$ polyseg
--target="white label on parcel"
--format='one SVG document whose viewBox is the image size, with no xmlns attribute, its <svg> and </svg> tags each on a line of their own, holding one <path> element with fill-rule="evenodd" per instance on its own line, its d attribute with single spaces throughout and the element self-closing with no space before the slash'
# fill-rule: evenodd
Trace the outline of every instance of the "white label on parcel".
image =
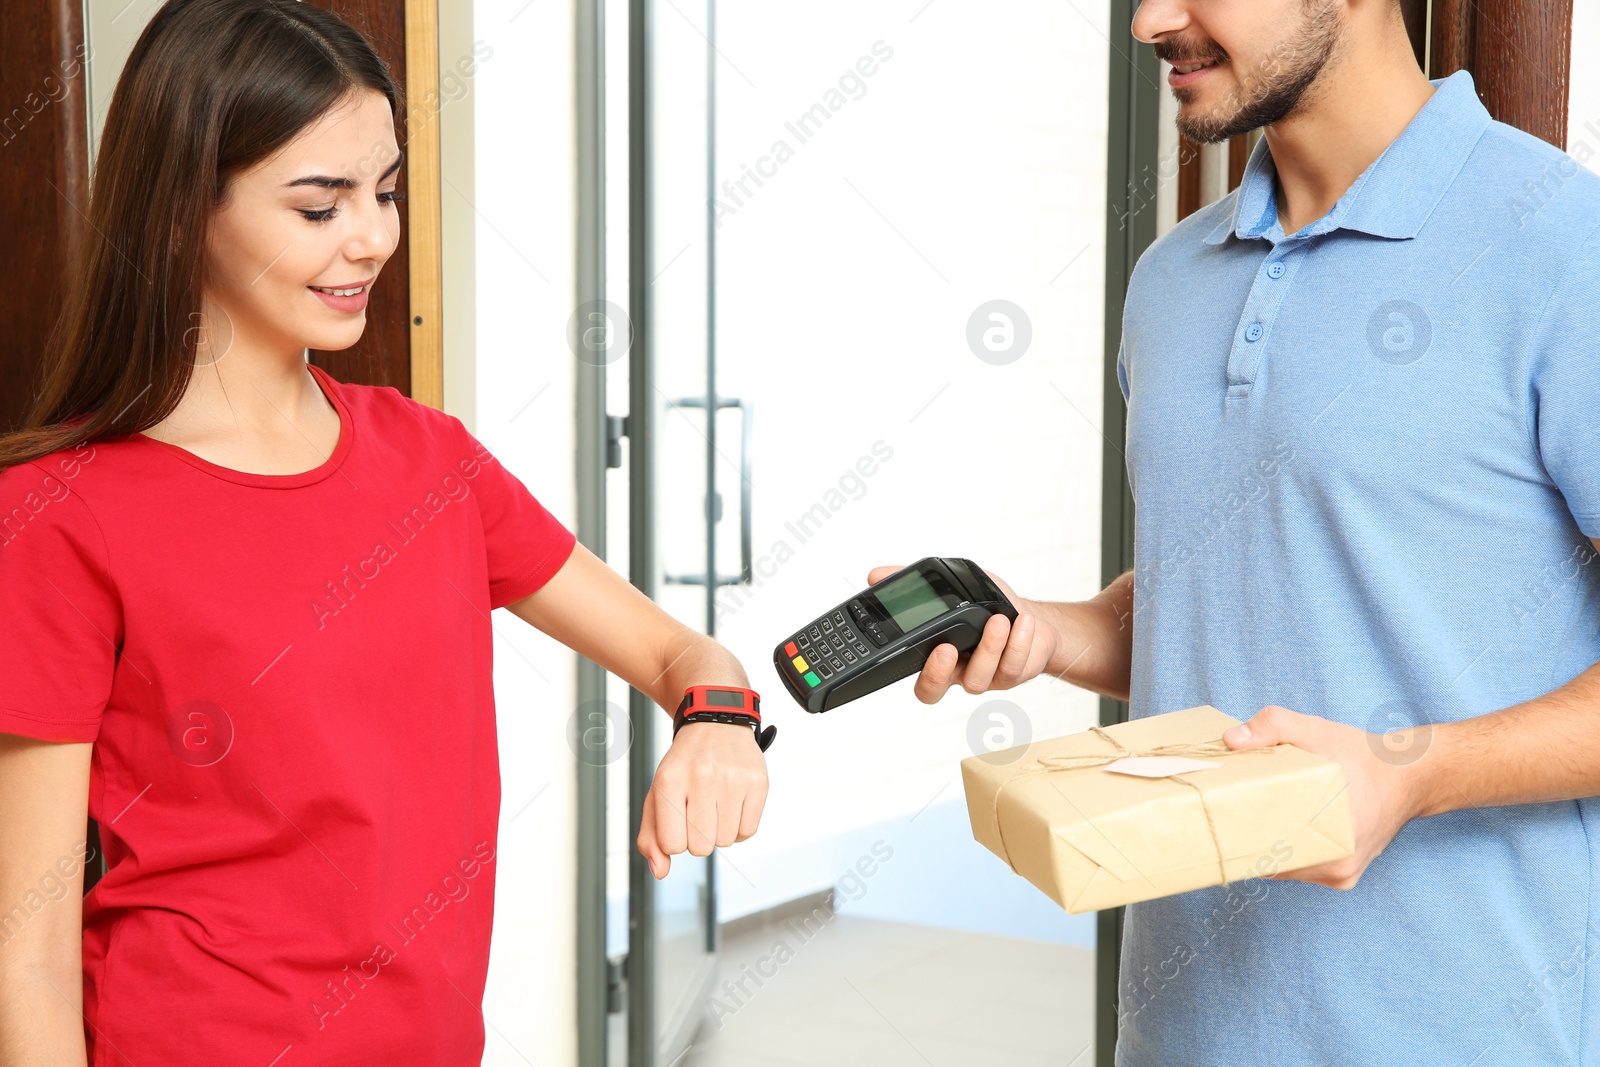
<svg viewBox="0 0 1600 1067">
<path fill-rule="evenodd" d="M 1178 756 L 1148 756 L 1144 757 L 1127 757 L 1106 765 L 1104 769 L 1108 771 L 1146 777 L 1163 777 L 1195 771 L 1211 769 L 1221 765 L 1219 761 L 1210 761 Z"/>
</svg>

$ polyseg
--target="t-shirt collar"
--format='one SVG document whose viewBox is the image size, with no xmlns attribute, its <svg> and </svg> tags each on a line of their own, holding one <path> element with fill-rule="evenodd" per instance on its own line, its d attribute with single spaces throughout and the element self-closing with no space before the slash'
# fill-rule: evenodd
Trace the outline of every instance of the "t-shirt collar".
<svg viewBox="0 0 1600 1067">
<path fill-rule="evenodd" d="M 1437 89 L 1396 139 L 1370 164 L 1324 216 L 1295 233 L 1293 237 L 1312 236 L 1341 227 L 1387 238 L 1408 239 L 1416 236 L 1454 179 L 1492 119 L 1477 96 L 1471 74 L 1463 69 L 1443 79 L 1430 80 Z M 1232 216 L 1222 220 L 1205 239 L 1206 244 L 1220 244 L 1231 234 L 1243 239 L 1281 239 L 1274 187 L 1275 170 L 1266 137 L 1257 142 L 1244 170 Z"/>
</svg>

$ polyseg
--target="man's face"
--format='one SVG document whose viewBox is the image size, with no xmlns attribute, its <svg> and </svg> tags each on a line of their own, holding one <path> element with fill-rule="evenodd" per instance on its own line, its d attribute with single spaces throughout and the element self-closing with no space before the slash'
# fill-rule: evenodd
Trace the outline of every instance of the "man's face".
<svg viewBox="0 0 1600 1067">
<path fill-rule="evenodd" d="M 1134 37 L 1153 45 L 1155 54 L 1175 67 L 1168 81 L 1179 104 L 1177 124 L 1182 135 L 1197 143 L 1218 143 L 1242 133 L 1275 123 L 1293 114 L 1335 53 L 1345 26 L 1338 0 L 1143 0 L 1132 23 Z"/>
</svg>

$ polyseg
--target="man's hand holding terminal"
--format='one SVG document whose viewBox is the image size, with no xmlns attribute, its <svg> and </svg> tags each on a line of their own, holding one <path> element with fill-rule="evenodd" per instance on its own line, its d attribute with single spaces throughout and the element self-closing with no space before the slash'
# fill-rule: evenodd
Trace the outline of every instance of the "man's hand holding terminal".
<svg viewBox="0 0 1600 1067">
<path fill-rule="evenodd" d="M 954 645 L 942 644 L 933 650 L 915 684 L 915 695 L 924 703 L 937 703 L 950 687 L 958 685 L 970 693 L 1006 690 L 1045 673 L 1117 699 L 1127 699 L 1131 656 L 1132 574 L 1124 574 L 1090 601 L 1063 603 L 1038 602 L 1019 597 L 1003 579 L 986 571 L 1019 611 L 1014 624 L 1001 614 L 990 619 L 979 643 L 962 663 Z M 901 568 L 881 565 L 869 571 L 868 583 L 875 584 Z"/>
</svg>

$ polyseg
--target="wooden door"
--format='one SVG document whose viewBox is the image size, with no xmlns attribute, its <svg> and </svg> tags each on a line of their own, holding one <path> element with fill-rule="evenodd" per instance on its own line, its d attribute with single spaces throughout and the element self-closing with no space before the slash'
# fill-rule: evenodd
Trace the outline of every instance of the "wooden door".
<svg viewBox="0 0 1600 1067">
<path fill-rule="evenodd" d="M 1442 78 L 1463 68 L 1470 71 L 1485 107 L 1494 118 L 1532 134 L 1562 149 L 1566 148 L 1570 83 L 1572 0 L 1543 0 L 1531 4 L 1521 0 L 1433 0 L 1428 69 L 1430 78 Z"/>
<path fill-rule="evenodd" d="M 93 42 L 86 42 L 82 0 L 6 0 L 0 7 L 0 101 L 14 102 L 0 118 L 0 215 L 7 222 L 0 236 L 0 287 L 10 295 L 0 306 L 0 430 L 18 427 L 35 384 L 45 340 L 54 324 L 59 304 L 51 295 L 61 290 L 86 231 L 90 169 L 85 57 L 93 56 Z M 366 331 L 356 346 L 341 352 L 312 351 L 309 358 L 344 382 L 389 386 L 432 406 L 442 406 L 442 330 L 440 287 L 437 6 L 420 0 L 308 0 L 335 11 L 368 36 L 405 90 L 406 108 L 398 135 L 407 160 L 400 177 L 403 240 L 374 287 Z"/>
<path fill-rule="evenodd" d="M 311 361 L 328 370 L 337 380 L 394 387 L 402 393 L 436 407 L 442 406 L 442 341 L 437 64 L 438 6 L 413 0 L 305 0 L 337 13 L 368 37 L 388 65 L 395 82 L 404 88 L 404 111 L 397 135 L 406 157 L 397 186 L 405 197 L 399 205 L 404 237 L 374 286 L 367 312 L 367 327 L 357 345 L 340 352 L 312 351 Z"/>
<path fill-rule="evenodd" d="M 0 210 L 0 290 L 7 294 L 0 308 L 0 430 L 18 427 L 31 394 L 38 359 L 55 319 L 57 300 L 84 236 L 88 182 L 88 151 L 82 4 L 60 0 L 6 0 L 0 7 L 0 98 L 6 109 L 0 120 Z"/>
</svg>

